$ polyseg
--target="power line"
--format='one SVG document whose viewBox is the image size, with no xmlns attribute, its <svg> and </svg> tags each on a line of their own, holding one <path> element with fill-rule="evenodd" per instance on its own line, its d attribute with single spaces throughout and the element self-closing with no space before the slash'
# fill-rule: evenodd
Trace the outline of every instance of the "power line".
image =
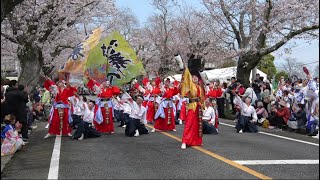
<svg viewBox="0 0 320 180">
<path fill-rule="evenodd" d="M 290 67 L 295 67 L 307 65 L 319 62 L 319 59 L 318 61 L 310 62 L 311 63 L 300 64 L 293 66 Z M 283 67 L 275 66 L 277 67 L 275 68 L 285 68 Z"/>
</svg>

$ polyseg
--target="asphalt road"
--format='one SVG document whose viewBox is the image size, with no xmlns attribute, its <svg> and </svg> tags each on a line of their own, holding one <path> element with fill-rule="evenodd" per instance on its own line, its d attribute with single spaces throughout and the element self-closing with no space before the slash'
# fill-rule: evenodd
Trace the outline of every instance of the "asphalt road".
<svg viewBox="0 0 320 180">
<path fill-rule="evenodd" d="M 319 179 L 319 163 L 313 164 L 283 164 L 261 165 L 242 165 L 234 163 L 234 161 L 259 160 L 319 160 L 319 146 L 290 140 L 259 133 L 249 134 L 237 134 L 234 128 L 226 125 L 220 125 L 218 135 L 204 135 L 204 145 L 200 148 L 188 148 L 184 150 L 180 149 L 181 144 L 178 140 L 182 138 L 183 125 L 177 125 L 177 132 L 169 132 L 165 134 L 156 132 L 136 137 L 125 137 L 123 128 L 117 126 L 115 135 L 103 135 L 99 138 L 76 141 L 66 137 L 62 137 L 58 178 L 63 179 L 182 179 L 259 179 L 259 177 L 269 177 L 273 179 Z M 5 179 L 47 179 L 55 138 L 43 139 L 46 133 L 45 123 L 40 123 L 37 129 L 30 135 L 30 142 L 25 149 L 15 154 L 5 168 L 1 177 Z M 273 131 L 261 128 L 262 131 L 313 143 L 319 144 L 319 140 L 299 134 L 280 131 Z M 233 124 L 231 120 L 219 120 L 224 123 Z"/>
</svg>

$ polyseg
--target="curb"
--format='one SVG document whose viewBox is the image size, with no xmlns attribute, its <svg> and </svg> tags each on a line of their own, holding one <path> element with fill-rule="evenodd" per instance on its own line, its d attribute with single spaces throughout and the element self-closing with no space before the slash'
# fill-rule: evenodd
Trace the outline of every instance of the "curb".
<svg viewBox="0 0 320 180">
<path fill-rule="evenodd" d="M 2 156 L 1 159 L 1 173 L 2 173 L 4 168 L 6 165 L 11 159 L 13 155 L 9 155 L 7 156 Z"/>
</svg>

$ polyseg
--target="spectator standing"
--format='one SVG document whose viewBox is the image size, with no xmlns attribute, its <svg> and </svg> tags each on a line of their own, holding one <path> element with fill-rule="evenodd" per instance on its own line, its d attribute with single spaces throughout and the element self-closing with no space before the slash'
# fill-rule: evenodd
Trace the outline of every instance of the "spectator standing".
<svg viewBox="0 0 320 180">
<path fill-rule="evenodd" d="M 244 101 L 248 96 L 251 100 L 251 105 L 255 106 L 254 105 L 255 103 L 258 99 L 255 92 L 251 86 L 247 88 L 246 89 L 246 90 L 244 94 L 242 96 Z"/>
<path fill-rule="evenodd" d="M 17 81 L 13 80 L 9 82 L 9 86 L 6 91 L 5 96 L 5 101 L 3 104 L 2 114 L 2 118 L 3 118 L 7 115 L 13 115 L 15 116 L 17 121 L 18 121 L 23 125 L 21 129 L 21 133 L 24 140 L 28 140 L 28 128 L 27 123 L 26 108 L 26 104 L 28 101 L 28 96 L 26 92 L 24 90 L 24 86 L 20 85 L 18 90 Z"/>
<path fill-rule="evenodd" d="M 40 101 L 41 97 L 40 99 L 40 93 L 38 87 L 35 87 L 32 94 L 32 98 L 34 102 L 35 103 L 41 102 Z"/>
<path fill-rule="evenodd" d="M 45 119 L 49 118 L 51 106 L 51 96 L 50 91 L 49 91 L 44 88 L 42 88 L 43 95 L 42 95 L 41 99 L 41 103 L 43 107 L 44 111 Z"/>
<path fill-rule="evenodd" d="M 224 110 L 225 106 L 225 88 L 224 90 L 222 83 L 221 85 L 219 80 L 217 80 L 217 85 L 216 83 L 217 89 L 216 95 L 217 97 L 217 103 L 218 113 L 220 118 L 225 118 Z"/>
<path fill-rule="evenodd" d="M 17 119 L 22 125 L 21 130 L 21 134 L 24 141 L 27 141 L 28 139 L 28 133 L 29 125 L 27 117 L 27 107 L 26 103 L 30 102 L 29 101 L 28 95 L 26 91 L 25 92 L 25 87 L 22 85 L 18 85 L 18 93 L 19 99 L 16 105 L 17 110 L 16 115 Z"/>
<path fill-rule="evenodd" d="M 253 83 L 252 81 L 252 87 L 256 95 L 257 99 L 257 100 L 261 100 L 261 86 L 262 82 L 260 78 L 260 74 L 258 72 L 256 75 L 256 79 L 255 79 Z M 254 102 L 255 102 L 252 98 L 254 104 Z"/>
<path fill-rule="evenodd" d="M 237 78 L 233 77 L 231 79 L 231 83 L 228 88 L 227 93 L 231 94 L 230 95 L 230 101 L 232 108 L 233 115 L 234 114 L 236 114 L 236 109 L 234 108 L 234 104 L 233 102 L 234 98 L 234 94 L 231 92 L 235 91 L 237 86 L 236 79 Z"/>
</svg>

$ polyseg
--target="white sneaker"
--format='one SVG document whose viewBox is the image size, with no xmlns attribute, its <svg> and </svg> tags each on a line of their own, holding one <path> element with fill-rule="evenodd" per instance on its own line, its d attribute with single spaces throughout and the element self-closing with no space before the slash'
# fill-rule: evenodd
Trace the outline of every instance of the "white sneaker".
<svg viewBox="0 0 320 180">
<path fill-rule="evenodd" d="M 37 126 L 31 126 L 31 127 L 33 130 L 37 128 Z"/>
<path fill-rule="evenodd" d="M 219 132 L 217 128 L 216 130 L 218 132 Z"/>
<path fill-rule="evenodd" d="M 45 128 L 48 129 L 49 127 L 49 123 L 48 123 Z"/>
<path fill-rule="evenodd" d="M 54 136 L 49 133 L 46 133 L 48 134 L 43 138 L 48 138 Z"/>
<path fill-rule="evenodd" d="M 238 119 L 236 119 L 232 122 L 236 122 L 234 123 L 238 122 Z"/>
<path fill-rule="evenodd" d="M 126 125 L 123 125 L 122 128 L 126 128 Z"/>
<path fill-rule="evenodd" d="M 186 149 L 186 145 L 187 144 L 183 143 L 182 142 L 181 149 Z"/>
<path fill-rule="evenodd" d="M 239 132 L 239 133 L 243 133 L 243 132 L 242 128 Z"/>
<path fill-rule="evenodd" d="M 134 136 L 136 137 L 139 136 L 139 131 L 137 129 L 136 132 Z"/>
<path fill-rule="evenodd" d="M 172 131 L 176 132 L 178 130 L 174 129 Z"/>
<path fill-rule="evenodd" d="M 77 139 L 79 140 L 83 140 L 84 138 L 84 134 L 82 133 L 80 138 Z"/>
<path fill-rule="evenodd" d="M 68 133 L 67 136 L 72 137 L 72 134 L 70 133 Z"/>
<path fill-rule="evenodd" d="M 269 126 L 268 129 L 275 129 L 275 127 L 273 126 Z"/>
<path fill-rule="evenodd" d="M 152 129 L 151 132 L 153 133 L 157 130 L 154 129 Z"/>
<path fill-rule="evenodd" d="M 180 121 L 179 119 L 179 125 L 182 125 L 183 124 L 181 119 Z"/>
</svg>

